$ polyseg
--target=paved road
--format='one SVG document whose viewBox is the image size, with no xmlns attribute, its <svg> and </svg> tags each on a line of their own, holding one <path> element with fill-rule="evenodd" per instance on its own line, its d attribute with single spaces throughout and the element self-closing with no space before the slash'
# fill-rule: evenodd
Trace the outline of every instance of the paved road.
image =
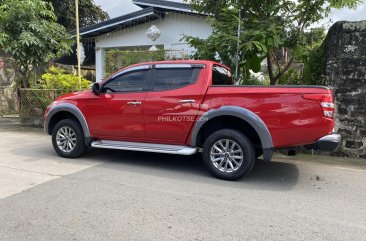
<svg viewBox="0 0 366 241">
<path fill-rule="evenodd" d="M 361 165 L 351 165 L 323 163 L 276 158 L 274 162 L 257 164 L 252 175 L 245 179 L 237 182 L 230 182 L 213 179 L 205 170 L 199 157 L 183 157 L 167 155 L 101 150 L 94 150 L 84 157 L 76 160 L 63 159 L 55 155 L 50 144 L 50 138 L 39 130 L 23 128 L 12 128 L 1 126 L 0 131 L 0 240 L 129 240 L 307 240 L 366 240 L 366 168 Z"/>
</svg>

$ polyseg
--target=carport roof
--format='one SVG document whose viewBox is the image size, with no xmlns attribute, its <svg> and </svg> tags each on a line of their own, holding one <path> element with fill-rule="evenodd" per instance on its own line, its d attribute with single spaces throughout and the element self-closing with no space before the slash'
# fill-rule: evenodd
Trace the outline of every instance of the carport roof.
<svg viewBox="0 0 366 241">
<path fill-rule="evenodd" d="M 90 38 L 100 36 L 108 33 L 120 28 L 131 26 L 132 24 L 136 24 L 157 19 L 160 17 L 158 12 L 154 8 L 150 7 L 118 17 L 89 26 L 80 29 L 80 33 L 81 37 L 86 38 Z"/>
<path fill-rule="evenodd" d="M 184 3 L 174 2 L 162 0 L 133 0 L 134 4 L 144 9 L 137 11 L 118 17 L 102 22 L 89 26 L 80 29 L 80 34 L 82 38 L 92 38 L 106 34 L 121 28 L 127 28 L 131 26 L 135 26 L 139 24 L 148 22 L 163 17 L 166 12 L 177 12 L 185 14 L 198 14 L 202 16 L 208 16 L 205 14 L 199 13 L 192 9 L 190 5 Z M 75 35 L 75 32 L 71 33 Z"/>
<path fill-rule="evenodd" d="M 198 13 L 197 11 L 193 10 L 193 9 L 190 5 L 183 3 L 179 2 L 175 2 L 162 0 L 133 0 L 133 3 L 138 6 L 142 8 L 146 8 L 153 7 L 162 9 L 167 10 L 182 12 L 189 13 Z"/>
</svg>

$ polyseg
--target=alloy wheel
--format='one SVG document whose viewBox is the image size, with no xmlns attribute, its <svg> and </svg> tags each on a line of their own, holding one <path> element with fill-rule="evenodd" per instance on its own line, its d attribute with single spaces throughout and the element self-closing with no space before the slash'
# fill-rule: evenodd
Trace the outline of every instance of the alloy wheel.
<svg viewBox="0 0 366 241">
<path fill-rule="evenodd" d="M 63 126 L 57 131 L 56 140 L 57 145 L 60 150 L 66 153 L 68 153 L 72 152 L 75 148 L 77 141 L 76 133 L 75 132 L 72 128 L 65 126 Z"/>
<path fill-rule="evenodd" d="M 231 173 L 236 171 L 242 166 L 244 159 L 243 155 L 243 151 L 239 144 L 233 140 L 227 139 L 222 139 L 215 142 L 211 149 L 210 154 L 211 161 L 216 169 L 222 172 L 227 173 Z"/>
</svg>

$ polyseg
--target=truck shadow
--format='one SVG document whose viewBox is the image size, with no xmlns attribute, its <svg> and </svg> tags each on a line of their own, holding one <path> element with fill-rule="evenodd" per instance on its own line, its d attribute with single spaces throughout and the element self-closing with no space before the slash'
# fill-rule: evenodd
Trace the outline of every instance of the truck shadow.
<svg viewBox="0 0 366 241">
<path fill-rule="evenodd" d="M 298 167 L 294 164 L 286 161 L 281 161 L 275 160 L 271 162 L 257 161 L 252 173 L 248 176 L 236 182 L 230 182 L 216 179 L 210 175 L 204 165 L 200 154 L 192 156 L 183 156 L 163 154 L 125 151 L 98 149 L 92 149 L 83 157 L 76 159 L 67 159 L 59 157 L 54 151 L 51 146 L 37 145 L 25 145 L 27 146 L 15 147 L 10 151 L 13 155 L 28 157 L 23 161 L 30 162 L 34 162 L 43 159 L 47 159 L 51 161 L 56 161 L 60 163 L 75 163 L 79 162 L 90 161 L 98 163 L 102 162 L 99 166 L 116 170 L 133 172 L 175 179 L 180 179 L 189 181 L 200 182 L 231 187 L 286 191 L 291 189 L 297 184 L 299 173 Z"/>
<path fill-rule="evenodd" d="M 299 177 L 299 170 L 296 164 L 280 161 L 275 160 L 270 162 L 266 162 L 262 160 L 258 160 L 255 165 L 251 174 L 243 182 L 256 183 L 260 183 L 264 185 L 262 186 L 267 186 L 283 188 L 287 189 L 291 188 L 297 184 Z"/>
<path fill-rule="evenodd" d="M 266 189 L 282 191 L 290 190 L 298 183 L 299 172 L 298 168 L 295 164 L 282 161 L 265 162 L 258 160 L 250 175 L 238 181 L 234 182 L 225 181 L 216 179 L 209 174 L 204 165 L 200 154 L 192 156 L 183 156 L 163 154 L 149 153 L 126 151 L 96 149 L 92 149 L 86 156 L 87 160 L 103 161 L 104 163 L 100 165 L 104 168 L 110 168 L 116 170 L 142 173 L 146 173 L 150 175 L 161 176 L 169 178 L 189 180 L 189 181 L 202 182 L 219 185 L 241 188 Z"/>
</svg>

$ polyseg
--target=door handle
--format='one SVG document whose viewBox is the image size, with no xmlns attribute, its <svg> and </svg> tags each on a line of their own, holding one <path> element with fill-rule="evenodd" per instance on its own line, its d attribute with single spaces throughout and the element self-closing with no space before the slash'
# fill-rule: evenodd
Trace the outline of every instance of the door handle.
<svg viewBox="0 0 366 241">
<path fill-rule="evenodd" d="M 129 105 L 140 105 L 143 103 L 139 101 L 132 101 L 127 103 Z"/>
<path fill-rule="evenodd" d="M 190 100 L 182 100 L 178 102 L 180 103 L 195 103 L 195 100 L 188 99 Z"/>
</svg>

